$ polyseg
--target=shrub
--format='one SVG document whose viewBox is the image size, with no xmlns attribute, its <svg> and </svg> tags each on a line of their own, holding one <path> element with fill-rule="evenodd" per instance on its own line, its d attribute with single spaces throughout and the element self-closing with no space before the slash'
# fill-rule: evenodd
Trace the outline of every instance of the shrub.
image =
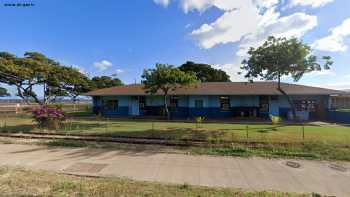
<svg viewBox="0 0 350 197">
<path fill-rule="evenodd" d="M 44 106 L 40 106 L 42 107 L 39 107 L 32 109 L 32 113 L 35 120 L 41 128 L 54 129 L 58 129 L 60 125 L 61 122 L 64 121 L 65 117 L 63 110 L 55 107 Z"/>
<path fill-rule="evenodd" d="M 271 117 L 272 124 L 276 124 L 274 125 L 279 124 L 280 124 L 282 120 L 279 116 L 271 116 Z"/>
<path fill-rule="evenodd" d="M 196 124 L 196 128 L 199 128 L 200 124 L 202 124 L 204 122 L 205 118 L 206 117 L 199 116 L 195 118 Z"/>
</svg>

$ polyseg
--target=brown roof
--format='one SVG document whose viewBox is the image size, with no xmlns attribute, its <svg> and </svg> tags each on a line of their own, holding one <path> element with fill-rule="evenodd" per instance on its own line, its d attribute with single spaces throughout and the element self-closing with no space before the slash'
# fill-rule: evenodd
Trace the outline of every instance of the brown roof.
<svg viewBox="0 0 350 197">
<path fill-rule="evenodd" d="M 277 89 L 277 82 L 256 82 L 252 83 L 246 82 L 207 82 L 205 83 L 199 83 L 195 85 L 183 87 L 177 89 L 173 92 L 170 93 L 170 95 L 282 95 Z M 133 85 L 129 85 L 100 89 L 89 92 L 84 95 L 90 96 L 127 95 L 148 95 L 143 88 L 144 86 L 140 84 L 135 84 Z M 344 93 L 343 91 L 314 87 L 301 85 L 282 83 L 281 86 L 286 93 L 290 95 L 325 95 L 340 94 Z M 161 95 L 161 92 L 159 92 L 155 95 Z"/>
</svg>

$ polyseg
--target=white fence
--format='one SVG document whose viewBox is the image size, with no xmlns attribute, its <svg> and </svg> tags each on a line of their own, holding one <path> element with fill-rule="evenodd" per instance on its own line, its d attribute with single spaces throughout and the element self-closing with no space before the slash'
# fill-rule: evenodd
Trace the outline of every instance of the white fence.
<svg viewBox="0 0 350 197">
<path fill-rule="evenodd" d="M 9 113 L 10 114 L 16 114 L 25 112 L 33 108 L 38 107 L 38 105 L 36 104 L 32 104 L 14 103 L 0 103 L 0 113 L 3 114 Z M 89 103 L 76 103 L 78 104 L 70 103 L 56 103 L 58 104 L 62 104 L 62 109 L 67 112 L 73 112 L 82 111 L 86 111 L 91 110 L 91 104 Z"/>
</svg>

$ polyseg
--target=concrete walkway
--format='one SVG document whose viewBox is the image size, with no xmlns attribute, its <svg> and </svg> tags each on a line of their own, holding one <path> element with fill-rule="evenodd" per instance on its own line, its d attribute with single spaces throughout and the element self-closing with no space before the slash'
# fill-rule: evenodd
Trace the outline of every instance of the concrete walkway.
<svg viewBox="0 0 350 197">
<path fill-rule="evenodd" d="M 193 185 L 197 185 L 219 187 L 228 187 L 241 188 L 251 190 L 273 190 L 293 192 L 314 192 L 326 195 L 350 196 L 350 163 L 342 163 L 341 165 L 346 167 L 341 170 L 337 170 L 330 168 L 331 163 L 323 161 L 296 161 L 301 164 L 301 168 L 296 169 L 285 165 L 286 160 L 255 158 L 249 158 L 202 156 L 195 156 L 176 154 L 169 154 L 152 152 L 116 151 L 98 149 L 76 148 L 49 148 L 41 146 L 9 144 L 0 144 L 0 165 L 17 166 L 35 170 L 37 169 L 74 174 L 98 176 L 111 177 L 128 177 L 136 180 L 155 181 L 170 183 L 185 183 Z"/>
</svg>

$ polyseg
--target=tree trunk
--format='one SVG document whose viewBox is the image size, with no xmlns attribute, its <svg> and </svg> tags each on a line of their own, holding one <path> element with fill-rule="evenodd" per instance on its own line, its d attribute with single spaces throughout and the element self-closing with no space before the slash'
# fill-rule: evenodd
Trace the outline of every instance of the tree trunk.
<svg viewBox="0 0 350 197">
<path fill-rule="evenodd" d="M 278 86 L 277 90 L 283 94 L 287 99 L 292 111 L 293 119 L 294 121 L 298 121 L 297 118 L 295 106 L 293 102 L 289 96 L 281 87 L 280 82 L 280 77 L 278 81 Z"/>
<path fill-rule="evenodd" d="M 164 103 L 165 111 L 167 119 L 168 120 L 170 120 L 170 114 L 168 109 L 167 100 L 167 94 L 165 94 L 164 97 Z"/>
<path fill-rule="evenodd" d="M 77 101 L 76 97 L 78 96 L 73 96 L 73 108 L 75 113 L 76 109 L 76 104 Z"/>
<path fill-rule="evenodd" d="M 28 99 L 23 95 L 19 87 L 17 85 L 17 96 L 18 96 L 23 99 L 24 102 L 29 105 L 30 103 Z"/>
</svg>

